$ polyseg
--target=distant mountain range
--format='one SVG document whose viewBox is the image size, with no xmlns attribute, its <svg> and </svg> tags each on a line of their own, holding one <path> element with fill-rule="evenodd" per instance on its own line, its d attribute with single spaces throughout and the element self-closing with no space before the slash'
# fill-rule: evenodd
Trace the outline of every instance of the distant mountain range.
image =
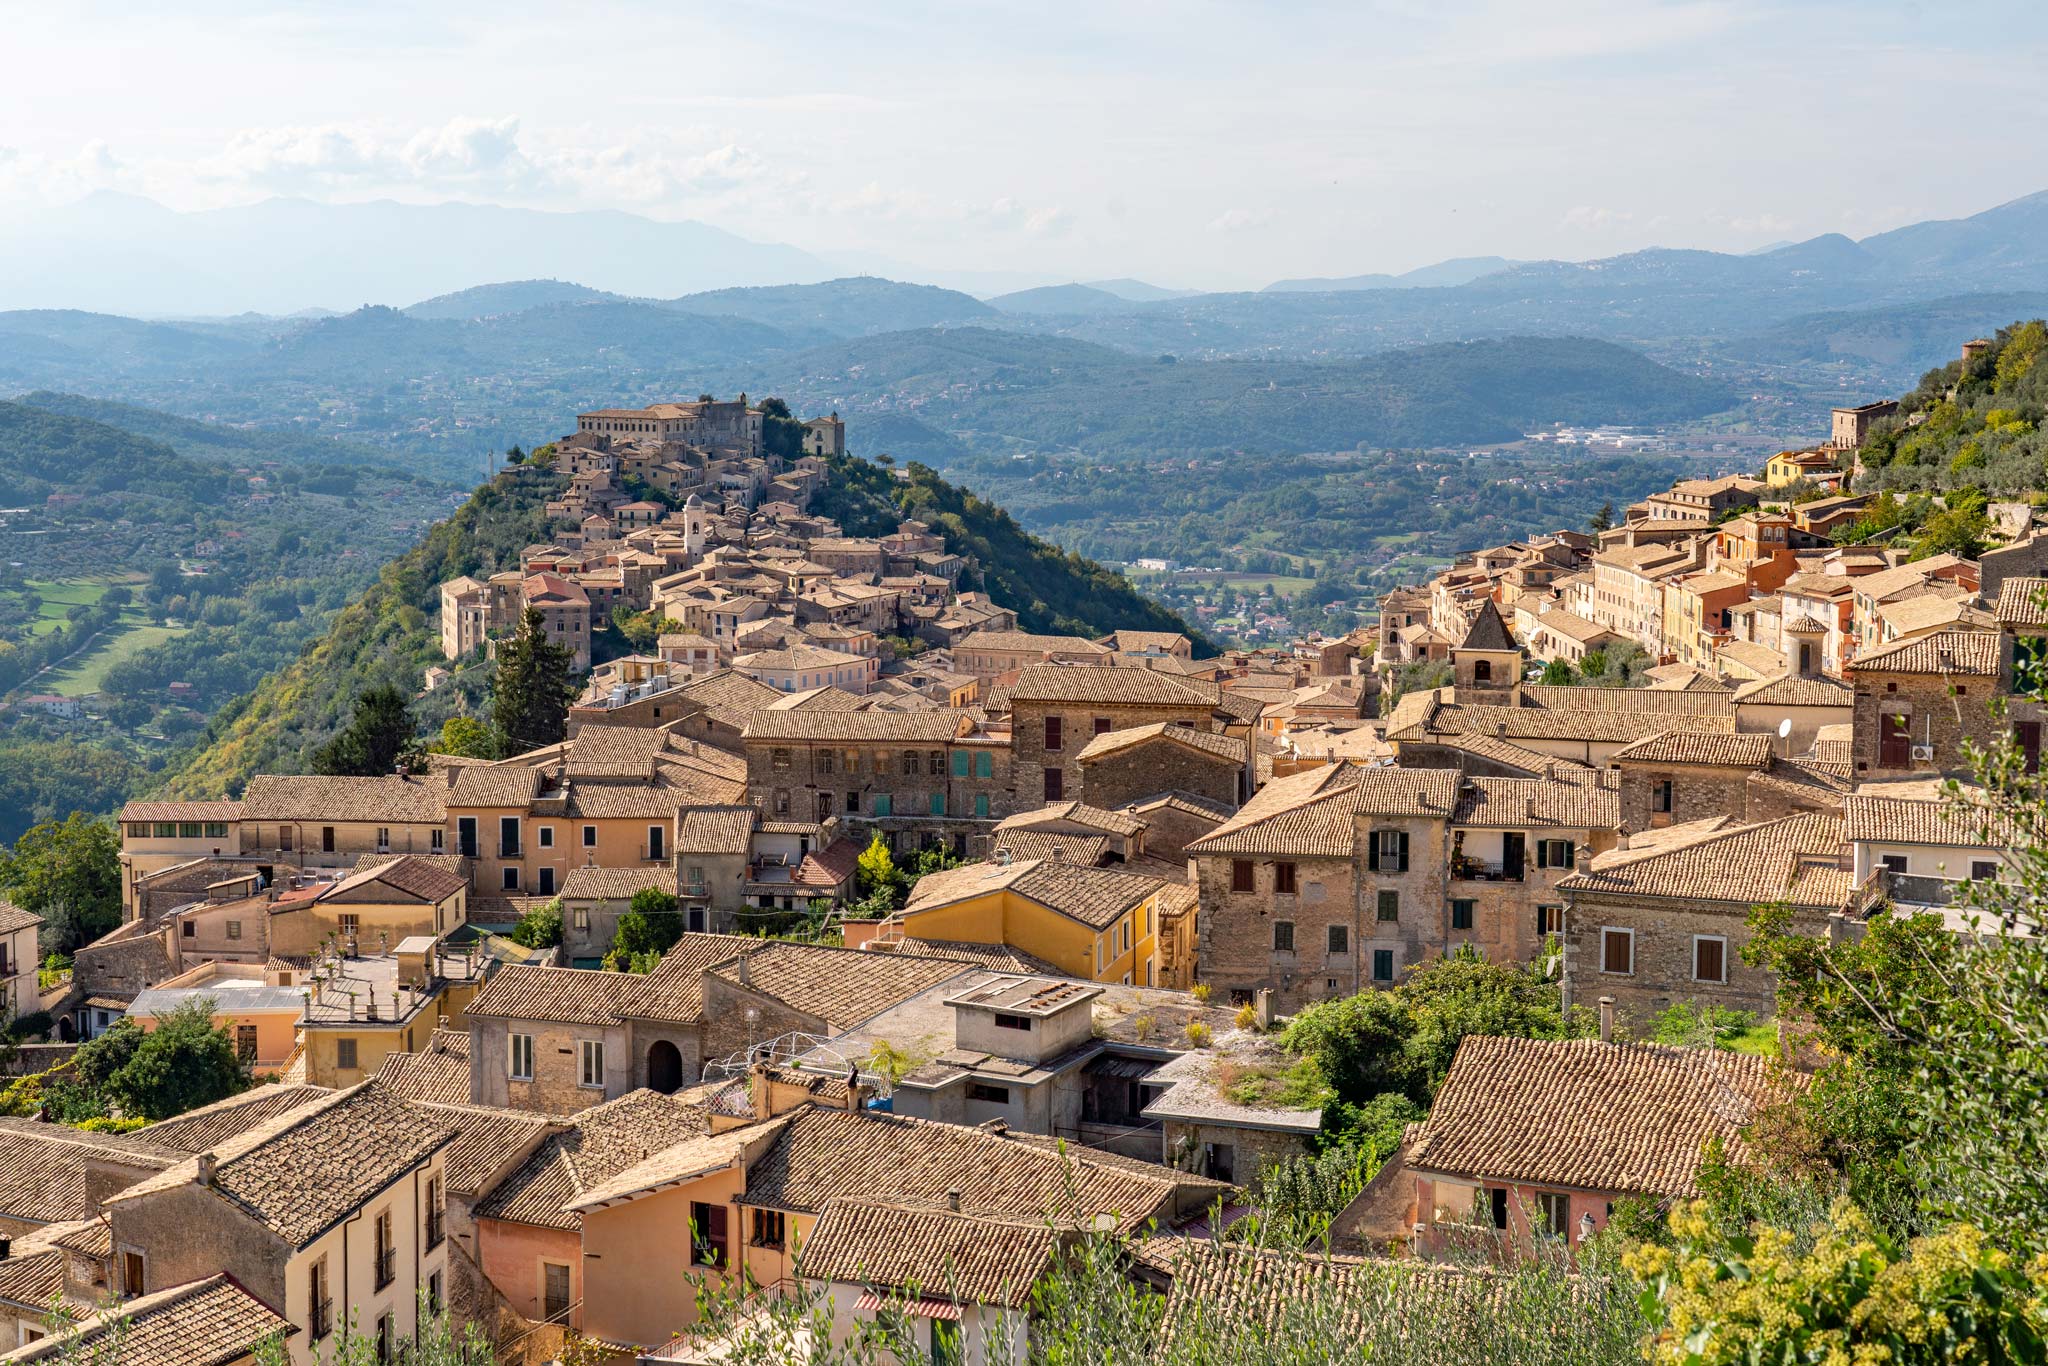
<svg viewBox="0 0 2048 1366">
<path fill-rule="evenodd" d="M 1264 292 L 1324 292 L 1457 286 L 1525 263 L 1495 256 L 1483 256 L 1448 260 L 1397 275 L 1369 274 L 1338 278 L 1313 278 L 1282 280 L 1268 286 Z"/>
</svg>

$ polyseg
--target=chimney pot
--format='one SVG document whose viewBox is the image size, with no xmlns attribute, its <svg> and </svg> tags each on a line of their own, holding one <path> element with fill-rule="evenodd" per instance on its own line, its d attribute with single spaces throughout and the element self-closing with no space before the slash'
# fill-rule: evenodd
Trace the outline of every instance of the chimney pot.
<svg viewBox="0 0 2048 1366">
<path fill-rule="evenodd" d="M 214 1184 L 217 1168 L 217 1159 L 215 1153 L 209 1150 L 199 1154 L 197 1159 L 199 1184 L 210 1187 Z"/>
<path fill-rule="evenodd" d="M 1601 996 L 1598 1001 L 1600 1028 L 1600 1040 L 1611 1043 L 1616 1001 L 1612 996 Z"/>
<path fill-rule="evenodd" d="M 949 1189 L 947 1196 L 948 1208 L 954 1212 L 959 1212 L 962 1207 L 962 1193 L 958 1188 Z"/>
</svg>

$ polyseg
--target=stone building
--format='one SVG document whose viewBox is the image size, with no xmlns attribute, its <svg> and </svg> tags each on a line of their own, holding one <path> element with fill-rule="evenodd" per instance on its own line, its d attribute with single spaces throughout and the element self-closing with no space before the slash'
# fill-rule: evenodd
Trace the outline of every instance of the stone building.
<svg viewBox="0 0 2048 1366">
<path fill-rule="evenodd" d="M 1772 759 L 1772 737 L 1759 734 L 1706 734 L 1669 730 L 1646 737 L 1615 752 L 1609 761 L 1620 777 L 1620 828 L 1637 832 L 1721 816 L 1741 817 L 1747 808 L 1747 783 L 1751 774 L 1768 768 Z"/>
<path fill-rule="evenodd" d="M 1232 809 L 1242 804 L 1250 794 L 1253 778 L 1252 747 L 1243 739 L 1177 722 L 1159 722 L 1093 735 L 1075 757 L 1081 772 L 1080 791 L 1093 806 L 1116 807 L 1166 792 L 1183 792 Z"/>
<path fill-rule="evenodd" d="M 1962 741 L 1993 744 L 2009 730 L 2031 757 L 2040 754 L 2040 718 L 2037 704 L 2015 701 L 2011 718 L 1994 719 L 1988 707 L 2011 675 L 2011 637 L 1999 633 L 1946 631 L 1870 651 L 1854 659 L 1845 670 L 1854 689 L 1853 772 L 1856 781 L 1914 775 L 1958 774 L 1968 770 Z"/>
<path fill-rule="evenodd" d="M 1556 763 L 1541 777 L 1466 776 L 1459 784 L 1456 810 L 1451 821 L 1446 952 L 1471 944 L 1493 961 L 1529 962 L 1541 952 L 1548 938 L 1562 932 L 1564 898 L 1557 885 L 1574 872 L 1580 849 L 1602 852 L 1614 846 L 1621 823 L 1619 783 L 1614 773 Z"/>
<path fill-rule="evenodd" d="M 1769 972 L 1742 962 L 1750 911 L 1757 904 L 1783 902 L 1793 908 L 1795 929 L 1823 933 L 1829 915 L 1849 907 L 1857 889 L 1844 857 L 1844 825 L 1839 815 L 1801 814 L 1747 825 L 1722 816 L 1627 837 L 1603 855 L 1583 854 L 1580 868 L 1557 884 L 1565 896 L 1565 990 L 1568 1004 L 1589 1005 L 1601 996 L 1615 997 L 1629 1030 L 1645 1033 L 1657 1012 L 1682 1001 L 1749 1011 L 1763 1018 L 1775 1011 L 1775 982 Z"/>
<path fill-rule="evenodd" d="M 1069 667 L 1041 664 L 1025 668 L 1009 691 L 1012 716 L 1012 758 L 1018 800 L 1027 804 L 1081 798 L 1105 806 L 1084 791 L 1085 771 L 1079 757 L 1096 736 L 1174 721 L 1195 730 L 1212 730 L 1219 702 L 1217 689 L 1149 669 L 1109 667 Z"/>
</svg>

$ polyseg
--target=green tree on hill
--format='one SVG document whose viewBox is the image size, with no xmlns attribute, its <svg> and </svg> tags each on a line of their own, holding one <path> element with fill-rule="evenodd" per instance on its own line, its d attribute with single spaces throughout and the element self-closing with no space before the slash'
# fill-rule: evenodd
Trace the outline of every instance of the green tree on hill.
<svg viewBox="0 0 2048 1366">
<path fill-rule="evenodd" d="M 118 836 L 111 822 L 74 812 L 62 822 L 46 821 L 27 830 L 10 850 L 0 855 L 0 890 L 20 908 L 45 919 L 41 945 L 45 950 L 68 953 L 119 925 L 121 879 Z"/>
<path fill-rule="evenodd" d="M 406 697 L 394 686 L 380 685 L 366 689 L 355 697 L 350 724 L 330 740 L 314 749 L 309 760 L 314 773 L 329 776 L 381 776 L 393 772 L 401 752 L 414 738 L 414 727 Z"/>
<path fill-rule="evenodd" d="M 492 722 L 501 755 L 512 756 L 564 740 L 568 707 L 577 693 L 573 669 L 574 652 L 568 647 L 554 645 L 545 634 L 542 612 L 529 606 L 516 633 L 499 644 L 492 694 Z"/>
<path fill-rule="evenodd" d="M 496 737 L 492 728 L 474 716 L 457 715 L 443 720 L 440 737 L 429 746 L 429 752 L 488 760 L 498 758 Z"/>
</svg>

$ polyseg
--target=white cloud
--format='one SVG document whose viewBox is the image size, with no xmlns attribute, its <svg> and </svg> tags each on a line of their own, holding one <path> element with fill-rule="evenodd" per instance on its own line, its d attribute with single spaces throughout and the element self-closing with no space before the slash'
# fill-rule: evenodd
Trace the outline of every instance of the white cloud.
<svg viewBox="0 0 2048 1366">
<path fill-rule="evenodd" d="M 1238 207 L 1227 210 L 1210 221 L 1207 226 L 1211 231 L 1228 233 L 1242 231 L 1262 226 L 1272 221 L 1273 213 L 1270 208 L 1251 209 Z"/>
<path fill-rule="evenodd" d="M 52 156 L 0 144 L 0 193 L 10 199 L 61 204 L 98 189 L 133 188 L 136 180 L 134 170 L 114 155 L 106 142 L 93 139 L 72 156 Z"/>
<path fill-rule="evenodd" d="M 1633 222 L 1635 217 L 1632 212 L 1604 207 L 1580 205 L 1568 209 L 1561 219 L 1562 226 L 1587 231 L 1604 231 L 1624 227 Z"/>
</svg>

